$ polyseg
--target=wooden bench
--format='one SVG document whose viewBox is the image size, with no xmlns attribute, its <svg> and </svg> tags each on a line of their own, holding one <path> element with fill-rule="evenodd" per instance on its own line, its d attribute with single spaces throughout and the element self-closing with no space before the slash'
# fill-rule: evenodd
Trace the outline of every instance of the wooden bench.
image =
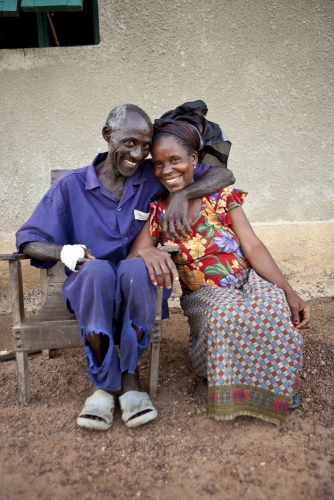
<svg viewBox="0 0 334 500">
<path fill-rule="evenodd" d="M 62 295 L 62 285 L 66 277 L 63 264 L 59 261 L 51 270 L 40 269 L 41 283 L 41 295 L 42 301 L 41 308 L 38 313 L 28 318 L 25 315 L 21 260 L 30 258 L 23 254 L 0 255 L 0 261 L 6 260 L 9 262 L 13 323 L 13 343 L 17 365 L 19 400 L 22 405 L 27 405 L 30 399 L 29 360 L 27 355 L 31 352 L 42 351 L 43 358 L 48 358 L 51 350 L 72 347 L 82 347 L 82 342 L 76 317 L 68 311 Z M 157 303 L 156 318 L 151 328 L 150 345 L 149 390 L 150 395 L 155 396 L 157 392 L 160 345 L 162 334 L 162 289 L 157 289 Z M 176 251 L 177 247 L 164 247 L 163 250 L 170 252 Z"/>
<path fill-rule="evenodd" d="M 28 352 L 43 351 L 43 358 L 48 358 L 51 349 L 57 349 L 83 346 L 76 317 L 68 311 L 62 295 L 62 285 L 66 277 L 63 264 L 59 261 L 51 270 L 40 269 L 42 303 L 40 311 L 35 315 L 29 318 L 25 318 L 21 260 L 30 258 L 23 254 L 5 254 L 0 256 L 0 260 L 7 260 L 9 265 L 13 321 L 13 341 L 17 365 L 19 398 L 21 405 L 27 405 L 30 399 L 30 388 L 28 360 Z M 151 328 L 150 347 L 149 392 L 154 397 L 157 392 L 160 344 L 162 333 L 162 321 L 161 317 L 162 305 L 162 289 L 157 289 L 157 303 L 156 318 Z M 51 172 L 51 182 L 58 178 L 61 173 L 66 172 L 57 170 Z M 178 246 L 162 247 L 162 249 L 171 253 L 178 250 Z"/>
</svg>

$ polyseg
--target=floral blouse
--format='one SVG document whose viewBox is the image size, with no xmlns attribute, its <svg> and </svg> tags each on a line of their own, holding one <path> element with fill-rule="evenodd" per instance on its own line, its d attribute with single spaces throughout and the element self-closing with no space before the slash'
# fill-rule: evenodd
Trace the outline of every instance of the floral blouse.
<svg viewBox="0 0 334 500">
<path fill-rule="evenodd" d="M 182 292 L 193 291 L 203 287 L 217 285 L 221 287 L 227 286 L 234 278 L 236 274 L 251 266 L 242 253 L 237 237 L 232 230 L 229 210 L 242 205 L 247 192 L 237 189 L 224 189 L 218 192 L 203 198 L 201 210 L 194 222 L 191 224 L 192 232 L 185 240 L 177 239 L 168 240 L 163 231 L 163 221 L 165 212 L 163 204 L 160 200 L 151 203 L 150 233 L 155 244 L 168 245 L 179 245 L 180 251 L 172 257 L 179 271 Z"/>
</svg>

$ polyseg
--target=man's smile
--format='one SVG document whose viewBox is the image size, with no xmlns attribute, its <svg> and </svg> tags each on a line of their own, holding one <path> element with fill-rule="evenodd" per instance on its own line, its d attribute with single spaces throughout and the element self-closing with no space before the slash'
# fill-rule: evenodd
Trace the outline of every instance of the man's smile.
<svg viewBox="0 0 334 500">
<path fill-rule="evenodd" d="M 124 160 L 126 164 L 130 166 L 130 167 L 134 167 L 134 166 L 138 165 L 138 162 L 132 162 L 128 160 Z"/>
</svg>

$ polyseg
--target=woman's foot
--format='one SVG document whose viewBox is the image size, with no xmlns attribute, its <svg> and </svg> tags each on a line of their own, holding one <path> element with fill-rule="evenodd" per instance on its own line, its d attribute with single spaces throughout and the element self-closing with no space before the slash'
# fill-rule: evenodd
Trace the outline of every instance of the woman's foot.
<svg viewBox="0 0 334 500">
<path fill-rule="evenodd" d="M 300 407 L 302 403 L 302 399 L 299 393 L 295 393 L 297 394 L 294 394 L 292 403 L 290 404 L 289 409 L 294 409 Z"/>
</svg>

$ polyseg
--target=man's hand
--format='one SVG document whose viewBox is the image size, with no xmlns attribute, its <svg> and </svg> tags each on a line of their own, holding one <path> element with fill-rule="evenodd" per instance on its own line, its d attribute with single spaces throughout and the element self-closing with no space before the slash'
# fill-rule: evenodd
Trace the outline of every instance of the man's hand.
<svg viewBox="0 0 334 500">
<path fill-rule="evenodd" d="M 169 253 L 150 246 L 139 249 L 137 256 L 144 260 L 147 268 L 150 279 L 153 285 L 157 285 L 160 289 L 165 285 L 167 289 L 172 288 L 173 280 L 177 280 L 179 279 L 176 267 Z"/>
<path fill-rule="evenodd" d="M 164 230 L 169 238 L 177 238 L 181 237 L 185 238 L 187 234 L 191 234 L 191 229 L 187 218 L 188 208 L 187 200 L 191 199 L 200 198 L 219 191 L 224 188 L 234 183 L 235 179 L 231 171 L 223 167 L 211 166 L 201 178 L 190 184 L 181 190 L 174 193 L 165 214 L 164 225 Z"/>
<path fill-rule="evenodd" d="M 168 207 L 165 214 L 163 230 L 167 235 L 169 239 L 174 238 L 180 238 L 180 236 L 184 238 L 191 233 L 191 229 L 187 218 L 188 208 L 188 200 L 183 190 L 181 190 L 174 193 L 170 200 Z"/>
<path fill-rule="evenodd" d="M 46 242 L 36 242 L 28 242 L 23 245 L 21 251 L 26 254 L 30 257 L 38 260 L 45 261 L 61 261 L 61 251 L 64 245 L 59 245 Z M 76 270 L 79 270 L 85 261 L 95 259 L 95 257 L 90 249 L 86 248 L 84 250 L 84 258 L 79 260 L 76 266 Z"/>
<path fill-rule="evenodd" d="M 81 268 L 84 263 L 88 260 L 95 260 L 95 257 L 90 249 L 86 248 L 85 249 L 84 258 L 80 259 L 78 259 L 77 264 L 75 269 L 78 270 Z"/>
</svg>

